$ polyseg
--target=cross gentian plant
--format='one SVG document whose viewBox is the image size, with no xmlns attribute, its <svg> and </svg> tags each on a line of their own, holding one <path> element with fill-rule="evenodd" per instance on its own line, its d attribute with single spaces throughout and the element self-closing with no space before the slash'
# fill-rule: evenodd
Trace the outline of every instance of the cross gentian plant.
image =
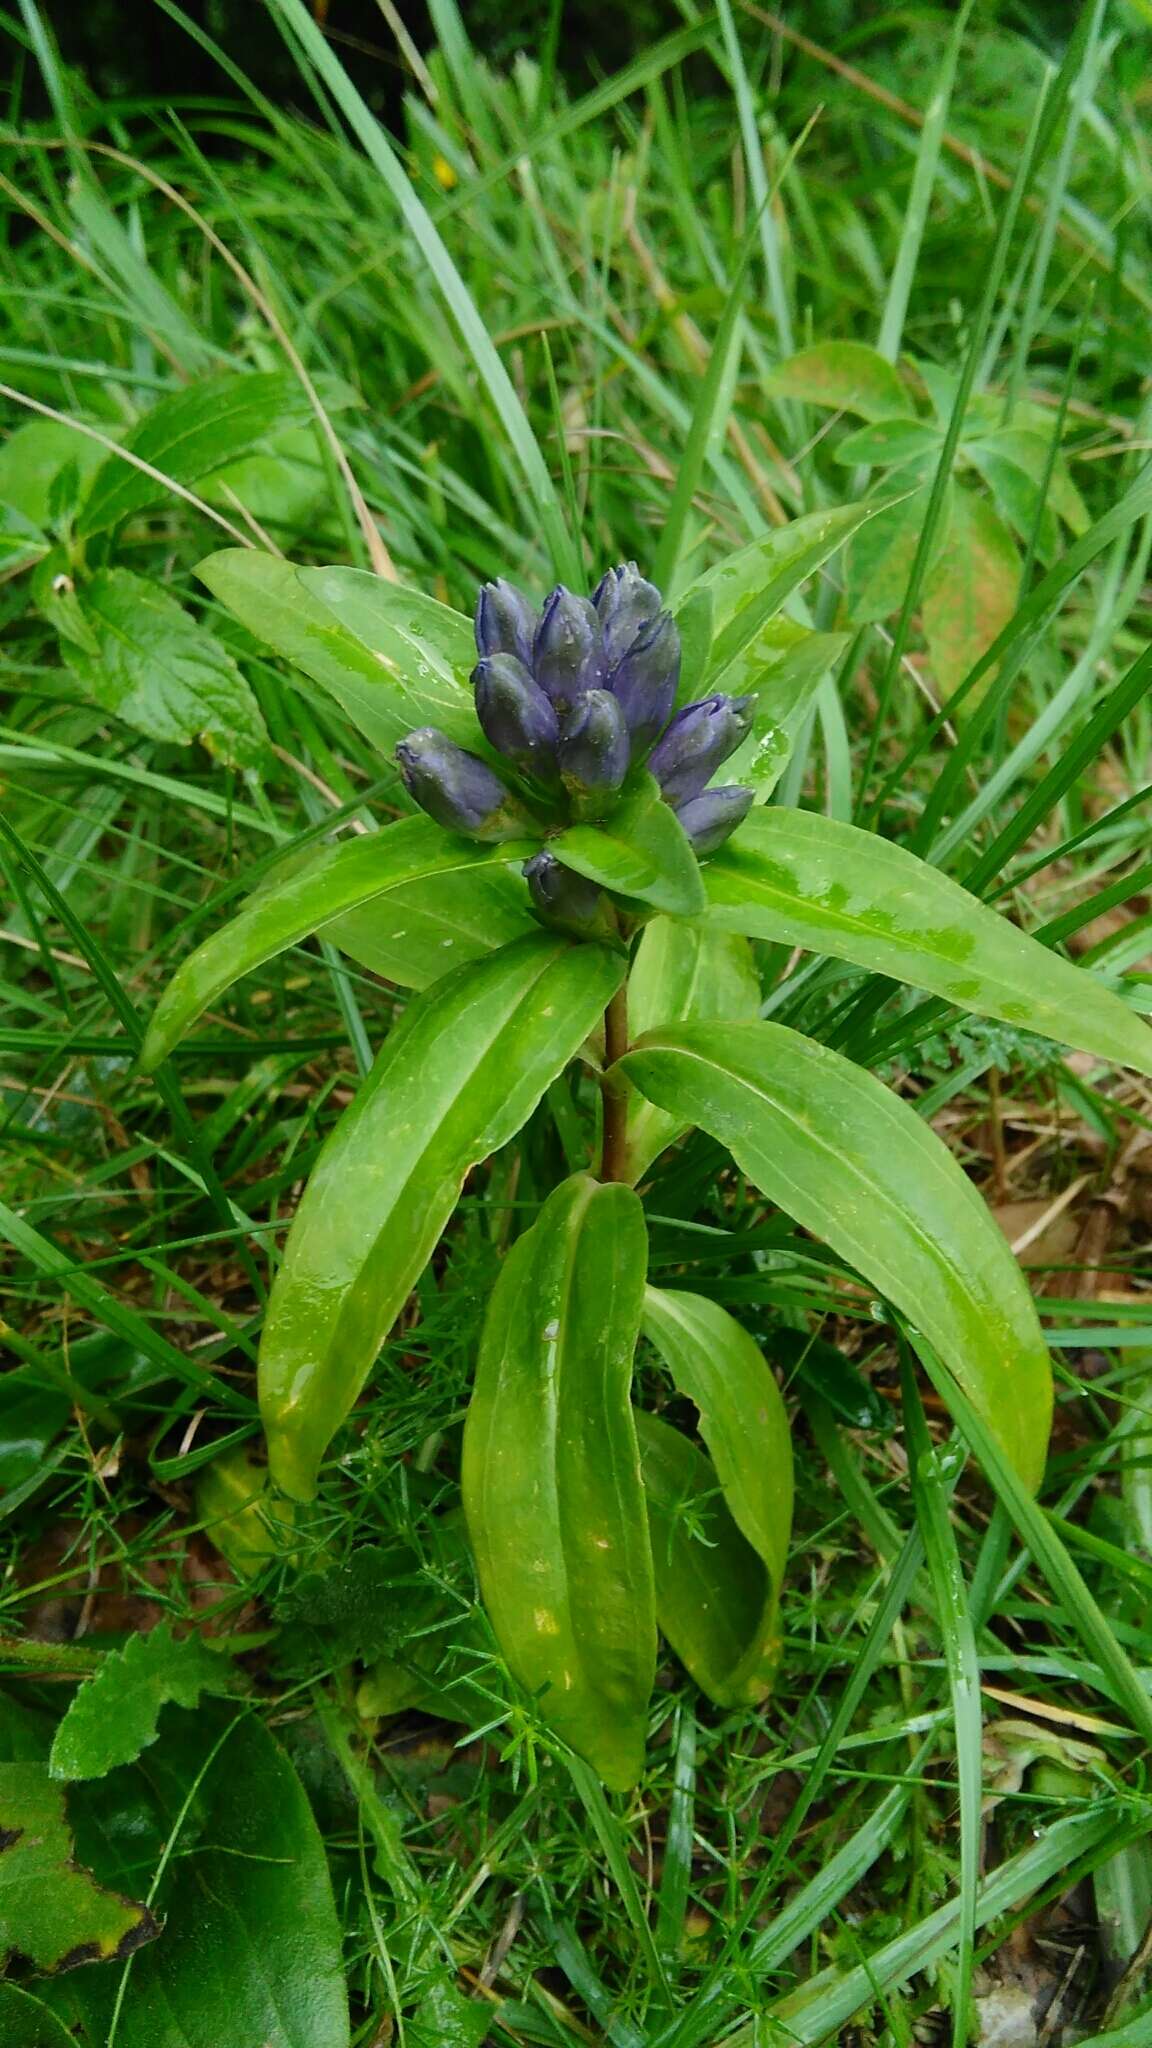
<svg viewBox="0 0 1152 2048">
<path fill-rule="evenodd" d="M 428 599 L 348 569 L 303 571 L 240 551 L 213 557 L 201 574 L 252 630 L 293 659 L 395 753 L 418 813 L 327 846 L 263 889 L 183 965 L 158 1007 L 144 1054 L 150 1067 L 234 979 L 316 930 L 416 990 L 312 1169 L 272 1291 L 260 1350 L 259 1393 L 274 1481 L 305 1500 L 390 1331 L 446 1228 L 468 1172 L 520 1132 L 570 1065 L 596 1073 L 599 1130 L 588 1129 L 588 1163 L 555 1188 L 507 1254 L 488 1305 L 463 1445 L 463 1502 L 483 1598 L 505 1661 L 550 1724 L 616 1788 L 640 1772 L 659 1627 L 705 1692 L 721 1703 L 757 1701 L 772 1682 L 791 1498 L 789 1431 L 773 1372 L 747 1330 L 711 1297 L 650 1281 L 643 1181 L 658 1154 L 696 1126 L 722 1143 L 745 1178 L 892 1305 L 962 1420 L 1027 1487 L 1041 1478 L 1051 1409 L 1050 1362 L 1030 1294 L 1000 1233 L 954 1158 L 910 1105 L 836 1050 L 763 1016 L 750 938 L 824 954 L 1152 1074 L 1151 1035 L 1119 997 L 1000 918 L 938 870 L 853 825 L 767 801 L 840 643 L 777 616 L 790 591 L 862 518 L 849 511 L 806 519 L 712 568 L 669 609 L 632 563 L 609 571 L 589 598 L 558 588 L 537 613 L 509 582 L 486 585 L 470 622 Z M 698 1414 L 698 1440 L 632 1405 L 633 1362 L 642 1333 Z"/>
</svg>

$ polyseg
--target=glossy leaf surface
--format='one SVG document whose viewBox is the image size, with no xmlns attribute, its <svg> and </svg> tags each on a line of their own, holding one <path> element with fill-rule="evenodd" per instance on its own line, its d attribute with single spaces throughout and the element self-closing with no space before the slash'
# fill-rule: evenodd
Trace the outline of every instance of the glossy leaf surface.
<svg viewBox="0 0 1152 2048">
<path fill-rule="evenodd" d="M 145 1072 L 153 1069 L 201 1013 L 235 981 L 306 936 L 395 887 L 509 860 L 509 846 L 483 846 L 445 833 L 429 819 L 414 817 L 327 847 L 253 895 L 235 919 L 218 929 L 182 964 L 159 1002 L 147 1033 L 141 1059 Z M 403 940 L 403 923 L 398 921 L 399 942 Z"/>
<path fill-rule="evenodd" d="M 760 1022 L 687 1026 L 653 1035 L 620 1063 L 631 1080 L 662 1108 L 699 1126 L 728 1146 L 740 1169 L 764 1194 L 848 1261 L 921 1329 L 989 1424 L 1023 1480 L 1034 1489 L 1042 1476 L 1052 1403 L 1050 1363 L 1032 1299 L 1007 1245 L 976 1190 L 936 1135 L 892 1091 L 835 1052 L 782 1026 Z"/>
<path fill-rule="evenodd" d="M 335 698 L 355 725 L 389 759 L 398 741 L 418 726 L 436 725 L 460 744 L 475 747 L 479 736 L 470 693 L 454 682 L 448 683 L 427 663 L 427 674 L 421 674 L 419 660 L 401 662 L 373 650 L 304 583 L 303 575 L 289 563 L 256 551 L 239 548 L 218 551 L 198 565 L 196 574 L 260 643 L 286 658 Z"/>
<path fill-rule="evenodd" d="M 754 1339 L 726 1310 L 708 1299 L 688 1292 L 647 1288 L 642 1328 L 664 1358 L 677 1389 L 696 1403 L 699 1427 L 728 1511 L 741 1537 L 759 1562 L 760 1593 L 755 1619 L 742 1615 L 740 1651 L 726 1666 L 710 1663 L 693 1673 L 706 1691 L 720 1703 L 752 1703 L 769 1689 L 779 1653 L 778 1605 L 791 1527 L 793 1492 L 791 1436 L 787 1416 L 774 1377 Z M 676 1616 L 688 1627 L 682 1599 Z M 717 1603 L 712 1601 L 712 1626 L 718 1625 Z M 664 1628 L 676 1647 L 675 1633 Z"/>
<path fill-rule="evenodd" d="M 595 1026 L 624 975 L 624 959 L 604 949 L 538 933 L 457 971 L 413 1002 L 391 1034 L 366 1081 L 325 1145 L 295 1217 L 269 1306 L 260 1354 L 260 1396 L 274 1476 L 287 1492 L 308 1499 L 324 1449 L 363 1385 L 381 1343 L 440 1236 L 469 1169 L 511 1138 Z"/>
<path fill-rule="evenodd" d="M 1084 969 L 1076 968 L 999 916 L 953 880 L 893 843 L 826 816 L 778 808 L 757 808 L 704 869 L 711 921 L 726 930 L 800 946 L 903 980 L 963 1007 L 1045 1035 L 1147 1074 L 1152 1072 L 1152 1031 Z"/>
<path fill-rule="evenodd" d="M 485 1604 L 510 1670 L 538 1700 L 544 1717 L 616 1790 L 632 1786 L 642 1770 L 649 1693 L 655 1676 L 656 1642 L 652 1564 L 630 1390 L 645 1287 L 647 1240 L 641 1204 L 632 1190 L 578 1174 L 557 1188 L 506 1260 L 489 1306 L 465 1432 L 462 1479 L 466 1515 Z"/>
<path fill-rule="evenodd" d="M 709 919 L 693 924 L 658 916 L 647 925 L 639 942 L 629 980 L 629 1028 L 633 1038 L 668 1024 L 709 1019 L 755 1017 L 759 1011 L 760 986 L 746 938 L 714 928 Z M 629 1178 L 639 1181 L 657 1156 L 689 1127 L 634 1092 L 628 1106 L 627 1153 Z"/>
<path fill-rule="evenodd" d="M 325 937 L 356 961 L 400 986 L 421 990 L 464 961 L 476 959 L 540 928 L 530 912 L 528 893 L 522 877 L 494 860 L 458 870 L 442 870 L 422 880 L 401 885 L 336 918 L 325 928 Z"/>
<path fill-rule="evenodd" d="M 805 515 L 743 547 L 703 574 L 685 593 L 680 610 L 694 604 L 702 592 L 712 600 L 712 629 L 706 687 L 738 693 L 750 687 L 754 678 L 758 637 L 777 617 L 797 588 L 874 516 L 874 507 L 856 504 Z M 702 695 L 698 678 L 691 682 L 691 696 Z M 689 701 L 687 683 L 681 683 L 680 702 Z"/>
<path fill-rule="evenodd" d="M 158 1868 L 166 1845 L 173 1844 L 155 1902 L 164 1927 L 160 1939 L 135 1956 L 115 2035 L 116 2048 L 250 2048 L 348 2048 L 349 2030 L 341 1935 L 323 1842 L 303 1787 L 284 1751 L 256 1716 L 240 1714 L 223 1702 L 204 1702 L 195 1715 L 175 1712 L 145 1763 L 72 1791 L 78 1846 L 104 1881 L 122 1887 L 130 1874 Z M 82 2015 L 93 2044 L 106 2042 L 120 1973 L 82 1970 L 62 1981 L 57 2007 L 71 2018 Z"/>
<path fill-rule="evenodd" d="M 679 916 L 697 916 L 705 907 L 704 889 L 696 856 L 671 808 L 665 804 L 652 777 L 644 774 L 602 825 L 576 824 L 559 833 L 550 843 L 551 852 L 567 866 L 605 888 L 650 904 L 658 909 Z"/>
<path fill-rule="evenodd" d="M 75 1857 L 63 1788 L 52 1783 L 45 1765 L 32 1761 L 0 1763 L 0 1958 L 19 1956 L 44 1973 L 127 1955 L 160 1931 L 147 1907 L 104 1887 Z"/>
</svg>

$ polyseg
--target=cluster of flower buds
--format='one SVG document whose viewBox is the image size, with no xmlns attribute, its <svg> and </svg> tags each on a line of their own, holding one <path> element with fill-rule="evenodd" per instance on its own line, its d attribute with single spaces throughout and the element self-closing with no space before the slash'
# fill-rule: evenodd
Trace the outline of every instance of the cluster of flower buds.
<svg viewBox="0 0 1152 2048">
<path fill-rule="evenodd" d="M 630 562 L 608 570 L 589 599 L 558 585 L 538 615 L 521 591 L 502 579 L 481 588 L 474 618 L 479 659 L 472 674 L 477 720 L 503 772 L 431 727 L 411 733 L 396 749 L 402 776 L 413 799 L 444 828 L 490 842 L 537 835 L 580 820 L 599 820 L 613 807 L 631 771 L 646 765 L 700 857 L 712 853 L 738 825 L 753 802 L 750 789 L 707 786 L 750 729 L 753 700 L 716 694 L 673 713 L 680 670 L 680 635 L 656 588 Z M 536 906 L 549 920 L 586 930 L 598 914 L 595 891 L 545 852 L 525 867 Z"/>
</svg>

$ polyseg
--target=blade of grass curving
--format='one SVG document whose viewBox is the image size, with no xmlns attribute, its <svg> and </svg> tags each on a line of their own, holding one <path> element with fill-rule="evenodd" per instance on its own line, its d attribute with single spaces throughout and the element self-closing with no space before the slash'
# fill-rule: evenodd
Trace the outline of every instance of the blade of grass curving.
<svg viewBox="0 0 1152 2048">
<path fill-rule="evenodd" d="M 935 472 L 902 604 L 878 687 L 876 712 L 870 722 L 869 742 L 859 784 L 863 799 L 872 779 L 893 689 L 906 652 L 912 621 L 918 607 L 946 504 L 956 454 L 983 347 L 1000 292 L 1016 222 L 1038 162 L 1045 121 L 1048 84 L 1045 80 L 1037 97 L 1028 134 L 987 267 L 982 295 L 974 318 Z M 877 796 L 870 811 L 874 818 L 881 800 Z"/>
<path fill-rule="evenodd" d="M 1092 0 L 1082 11 L 1082 48 L 1071 83 L 1067 117 L 1041 220 L 1023 309 L 1018 323 L 1005 396 L 1003 423 L 1010 423 L 1022 391 L 1028 359 L 1039 320 L 1041 301 L 1053 250 L 1060 216 L 1065 204 L 1078 135 L 1095 87 L 1095 68 L 1107 0 Z"/>
<path fill-rule="evenodd" d="M 621 1826 L 610 1806 L 596 1774 L 588 1764 L 574 1754 L 564 1753 L 563 1761 L 599 1842 L 625 1912 L 633 1928 L 652 1983 L 667 1994 L 668 1986 L 663 1959 L 657 1949 L 629 1857 L 627 1845 Z"/>
<path fill-rule="evenodd" d="M 821 1974 L 771 2008 L 767 2018 L 790 2048 L 812 2048 L 840 2039 L 849 2022 L 917 1973 L 929 1970 L 956 1947 L 960 1914 L 959 1900 L 952 1899 L 852 1969 Z M 1042 1897 L 1047 1887 L 1055 1885 L 1061 1894 L 1127 1841 L 1138 1839 L 1147 1826 L 1146 1811 L 1114 1800 L 1103 1800 L 1086 1807 L 1083 1813 L 1056 1820 L 1044 1835 L 1001 1865 L 981 1886 L 977 1902 L 977 1923 L 980 1928 Z M 726 2036 L 726 2048 L 754 2048 L 762 2035 L 755 2022 Z"/>
<path fill-rule="evenodd" d="M 769 290 L 769 300 L 781 356 L 790 356 L 794 351 L 794 331 L 777 228 L 770 201 L 783 180 L 783 169 L 770 190 L 764 162 L 763 145 L 742 51 L 729 0 L 716 0 L 716 9 L 731 77 L 755 219 L 755 229 L 762 249 Z"/>
<path fill-rule="evenodd" d="M 77 1264 L 7 1204 L 0 1201 L 0 1233 L 9 1245 L 58 1286 L 62 1295 L 75 1299 L 98 1322 L 124 1339 L 125 1343 L 150 1358 L 167 1373 L 247 1417 L 256 1415 L 256 1402 L 166 1341 L 139 1312 L 122 1302 L 89 1273 L 85 1265 Z"/>
<path fill-rule="evenodd" d="M 408 178 L 384 132 L 301 0 L 268 0 L 273 12 L 295 35 L 380 176 L 421 253 L 467 347 L 517 459 L 529 491 L 557 577 L 578 586 L 581 572 L 575 537 L 568 533 L 560 500 L 530 424 L 503 363 L 476 306 L 431 217 Z"/>
<path fill-rule="evenodd" d="M 87 923 L 77 914 L 13 824 L 0 811 L 0 830 L 8 840 L 15 857 L 24 865 L 60 923 L 68 931 L 79 953 L 86 959 L 113 1012 L 122 1027 L 134 1056 L 139 1054 L 145 1029 L 107 954 Z M 187 1110 L 180 1086 L 166 1064 L 156 1073 L 156 1085 L 193 1164 L 195 1172 L 220 1219 L 234 1230 L 236 1251 L 260 1300 L 264 1300 L 265 1290 L 259 1270 L 242 1233 L 246 1219 L 228 1197 L 200 1141 L 197 1129 Z"/>
<path fill-rule="evenodd" d="M 655 1938 L 657 1950 L 672 1963 L 678 1953 L 683 1936 L 692 1874 L 694 1843 L 694 1812 L 696 1773 L 696 1715 L 691 1699 L 684 1699 L 677 1708 L 673 1739 L 674 1772 L 659 1890 Z"/>
<path fill-rule="evenodd" d="M 940 734 L 979 681 L 1013 656 L 1016 665 L 1006 679 L 1003 673 L 965 723 L 964 733 L 948 754 L 929 793 L 918 828 L 908 841 L 911 850 L 923 854 L 930 847 L 991 723 L 996 719 L 1001 694 L 1009 687 L 1024 657 L 1019 645 L 1030 636 L 1038 639 L 1067 591 L 1103 549 L 1152 511 L 1152 464 L 1145 464 L 1137 479 L 1121 499 L 1067 550 L 1040 582 L 939 711 L 918 734 L 880 787 L 874 806 L 877 810 L 905 785 L 916 762 Z"/>
<path fill-rule="evenodd" d="M 1152 1697 L 1130 1662 L 1105 1615 L 1096 1602 L 1044 1512 L 1016 1476 L 984 1422 L 962 1391 L 949 1383 L 947 1375 L 928 1344 L 918 1334 L 915 1348 L 937 1391 L 941 1395 L 1050 1588 L 1061 1603 L 1082 1644 L 1106 1676 L 1134 1729 L 1147 1741 L 1152 1740 Z"/>
<path fill-rule="evenodd" d="M 888 286 L 876 344 L 878 352 L 893 364 L 899 359 L 909 298 L 919 259 L 954 86 L 959 55 L 974 0 L 963 0 L 954 22 L 945 53 L 925 113 L 899 243 Z"/>
<path fill-rule="evenodd" d="M 959 1938 L 952 2003 L 952 2048 L 964 2048 L 969 2038 L 975 1949 L 977 1895 L 980 1871 L 983 1730 L 979 1670 L 974 1628 L 949 1510 L 949 1494 L 942 1478 L 942 1462 L 948 1453 L 933 1447 L 908 1349 L 902 1346 L 901 1367 L 903 1406 L 912 1493 L 935 1597 L 935 1617 L 943 1643 L 952 1704 L 959 1789 L 960 1846 Z"/>
<path fill-rule="evenodd" d="M 1109 694 L 1020 807 L 963 878 L 966 887 L 980 894 L 988 882 L 1001 873 L 1007 859 L 1027 841 L 1067 791 L 1072 790 L 1091 763 L 1097 760 L 1109 739 L 1146 694 L 1152 677 L 1152 648 L 1147 649 Z"/>
</svg>

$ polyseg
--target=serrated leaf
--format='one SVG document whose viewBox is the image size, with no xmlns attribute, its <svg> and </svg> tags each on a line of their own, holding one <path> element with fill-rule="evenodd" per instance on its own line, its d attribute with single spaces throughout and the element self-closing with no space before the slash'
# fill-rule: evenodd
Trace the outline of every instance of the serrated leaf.
<svg viewBox="0 0 1152 2048">
<path fill-rule="evenodd" d="M 830 1245 L 903 1312 L 945 1361 L 1026 1484 L 1035 1489 L 1043 1472 L 1052 1406 L 1050 1361 L 1033 1302 L 1021 1273 L 980 1196 L 935 1133 L 899 1097 L 841 1055 L 783 1026 L 759 1022 L 692 1025 L 653 1034 L 621 1060 L 622 1071 L 659 1106 L 726 1143 L 741 1171 L 787 1214 Z"/>
<path fill-rule="evenodd" d="M 147 1907 L 102 1887 L 75 1859 L 62 1788 L 51 1782 L 46 1765 L 34 1762 L 0 1763 L 0 1958 L 22 1957 L 40 1972 L 64 1971 L 86 1963 L 125 1957 L 160 1932 Z"/>
<path fill-rule="evenodd" d="M 779 807 L 757 807 L 704 869 L 711 921 L 719 928 L 844 959 L 941 996 L 961 1007 L 1039 1033 L 1148 1074 L 1152 1073 L 1152 1031 L 1125 1003 L 1090 975 L 1019 930 L 952 879 L 899 846 L 836 819 Z"/>
<path fill-rule="evenodd" d="M 233 658 L 208 629 L 197 623 L 169 593 L 154 582 L 120 568 L 99 572 L 82 591 L 82 614 L 95 646 L 91 651 L 73 643 L 65 649 L 67 663 L 91 698 L 150 738 L 180 745 L 198 739 L 222 762 L 243 767 L 255 765 L 264 754 L 268 740 L 259 708 Z"/>
<path fill-rule="evenodd" d="M 764 382 L 770 396 L 795 399 L 853 413 L 874 421 L 908 414 L 908 393 L 895 367 L 870 346 L 853 341 L 826 341 L 804 349 L 774 368 Z"/>
<path fill-rule="evenodd" d="M 340 1562 L 301 1574 L 274 1605 L 277 1620 L 308 1640 L 311 1671 L 323 1662 L 335 1667 L 358 1661 L 367 1662 L 397 1648 L 427 1620 L 435 1603 L 434 1591 L 423 1574 L 418 1554 L 407 1545 L 361 1545 Z"/>
<path fill-rule="evenodd" d="M 677 1388 L 697 1405 L 699 1427 L 727 1513 L 751 1555 L 729 1589 L 707 1560 L 696 1559 L 696 1577 L 713 1578 L 705 1614 L 672 1568 L 664 1575 L 663 1598 L 657 1597 L 660 1625 L 703 1689 L 719 1704 L 751 1704 L 764 1697 L 772 1683 L 780 1652 L 779 1595 L 788 1553 L 793 1501 L 792 1448 L 788 1419 L 772 1373 L 751 1335 L 719 1305 L 694 1293 L 647 1288 L 642 1328 L 663 1357 Z M 682 1525 L 672 1554 L 677 1563 L 684 1561 L 692 1527 Z M 702 1473 L 692 1482 L 699 1496 Z M 727 1536 L 724 1545 L 731 1554 L 735 1547 Z"/>
<path fill-rule="evenodd" d="M 693 924 L 658 916 L 644 928 L 629 979 L 629 1029 L 635 1037 L 662 1026 L 690 1020 L 749 1017 L 759 1014 L 760 984 L 746 939 L 717 929 L 708 919 Z M 629 1101 L 627 1121 L 628 1178 L 641 1181 L 656 1156 L 689 1128 L 634 1092 Z"/>
<path fill-rule="evenodd" d="M 313 418 L 312 407 L 299 380 L 286 371 L 240 373 L 230 372 L 194 383 L 161 399 L 135 424 L 120 445 L 178 484 L 190 485 L 262 445 L 280 429 Z M 77 523 L 81 535 L 93 536 L 165 497 L 165 484 L 116 455 L 108 455 L 94 478 Z"/>
<path fill-rule="evenodd" d="M 48 1764 L 52 1777 L 71 1781 L 102 1777 L 116 1767 L 133 1761 L 157 1738 L 160 1710 L 169 1703 L 188 1708 L 196 1706 L 203 1692 L 227 1694 L 234 1680 L 226 1654 L 210 1651 L 196 1633 L 177 1640 L 165 1623 L 131 1639 L 123 1648 L 106 1652 L 95 1675 L 82 1684 L 57 1730 Z"/>
<path fill-rule="evenodd" d="M 641 1204 L 631 1189 L 578 1174 L 557 1188 L 506 1259 L 489 1304 L 464 1438 L 462 1488 L 468 1527 L 486 1608 L 509 1668 L 538 1702 L 542 1715 L 614 1789 L 629 1789 L 642 1771 L 649 1695 L 655 1674 L 656 1642 L 652 1565 L 630 1392 L 645 1284 L 647 1241 Z"/>
<path fill-rule="evenodd" d="M 421 676 L 419 659 L 377 653 L 328 607 L 291 564 L 248 549 L 225 549 L 205 559 L 195 571 L 209 589 L 259 641 L 294 664 L 336 700 L 360 731 L 389 759 L 398 741 L 416 727 L 433 723 L 462 745 L 477 748 L 480 737 L 470 690 L 431 671 Z"/>
<path fill-rule="evenodd" d="M 579 824 L 568 827 L 550 842 L 550 849 L 559 861 L 607 889 L 646 903 L 674 915 L 695 916 L 703 910 L 705 901 L 698 860 L 671 808 L 664 802 L 653 778 L 644 773 L 602 825 Z"/>
<path fill-rule="evenodd" d="M 940 552 L 925 583 L 922 611 L 923 625 L 933 669 L 941 693 L 946 695 L 957 687 L 1011 619 L 1017 607 L 1022 564 L 1011 535 L 991 503 L 957 485 Z M 972 704 L 982 692 L 978 688 L 968 702 Z M 984 689 L 993 678 L 984 678 Z"/>
<path fill-rule="evenodd" d="M 159 1002 L 149 1026 L 141 1056 L 143 1071 L 152 1071 L 200 1014 L 238 979 L 338 917 L 401 885 L 509 860 L 516 848 L 481 845 L 445 833 L 428 818 L 420 816 L 392 822 L 374 833 L 361 835 L 327 846 L 256 892 L 233 920 L 216 930 L 179 968 Z M 404 927 L 399 922 L 395 929 L 402 944 Z"/>
<path fill-rule="evenodd" d="M 295 1216 L 265 1321 L 260 1357 L 260 1397 L 274 1477 L 291 1495 L 309 1499 L 325 1448 L 354 1401 L 383 1340 L 440 1236 L 469 1169 L 516 1135 L 548 1087 L 591 1033 L 623 977 L 626 962 L 613 951 L 538 933 L 458 970 L 410 1003 L 356 1097 L 325 1144 Z"/>
</svg>

